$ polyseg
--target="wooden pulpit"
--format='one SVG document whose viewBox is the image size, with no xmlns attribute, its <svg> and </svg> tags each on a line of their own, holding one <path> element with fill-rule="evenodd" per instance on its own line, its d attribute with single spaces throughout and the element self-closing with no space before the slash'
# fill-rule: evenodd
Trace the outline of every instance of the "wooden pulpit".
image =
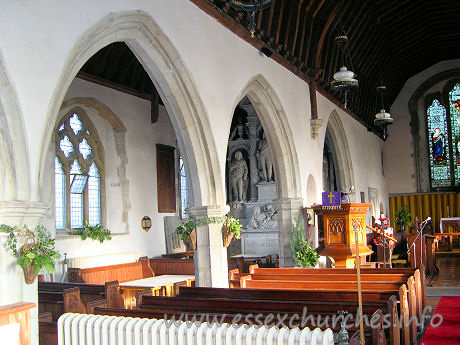
<svg viewBox="0 0 460 345">
<path fill-rule="evenodd" d="M 334 259 L 336 268 L 353 268 L 355 264 L 356 251 L 354 227 L 358 227 L 358 233 L 359 253 L 360 257 L 367 256 L 374 252 L 366 245 L 366 214 L 371 204 L 369 203 L 351 203 L 349 204 L 343 204 L 337 208 L 325 208 L 321 205 L 313 206 L 315 213 L 319 216 L 322 221 L 324 232 L 324 246 L 320 248 L 319 254 L 322 256 L 328 256 Z"/>
</svg>

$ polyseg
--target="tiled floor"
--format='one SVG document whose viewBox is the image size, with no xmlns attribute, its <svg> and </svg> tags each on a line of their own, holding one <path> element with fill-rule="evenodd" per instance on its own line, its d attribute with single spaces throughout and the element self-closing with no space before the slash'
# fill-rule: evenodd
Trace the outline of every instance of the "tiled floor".
<svg viewBox="0 0 460 345">
<path fill-rule="evenodd" d="M 449 257 L 438 257 L 437 262 L 439 269 L 439 275 L 430 283 L 434 287 L 460 287 L 460 256 L 451 256 Z"/>
</svg>

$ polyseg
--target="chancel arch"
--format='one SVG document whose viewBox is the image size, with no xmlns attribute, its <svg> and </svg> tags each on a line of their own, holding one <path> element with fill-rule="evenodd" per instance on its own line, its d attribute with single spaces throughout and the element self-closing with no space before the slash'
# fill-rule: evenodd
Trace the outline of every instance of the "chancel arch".
<svg viewBox="0 0 460 345">
<path fill-rule="evenodd" d="M 272 87 L 263 76 L 257 75 L 252 79 L 242 91 L 237 99 L 237 104 L 246 97 L 255 111 L 264 133 L 272 157 L 273 165 L 273 177 L 275 178 L 276 192 L 279 200 L 275 203 L 277 212 L 278 232 L 278 246 L 280 261 L 280 266 L 286 266 L 292 264 L 290 249 L 290 242 L 292 227 L 294 222 L 303 203 L 297 154 L 294 145 L 292 132 L 285 113 L 280 101 L 276 93 Z M 259 171 L 252 168 L 252 173 Z M 258 145 L 262 138 L 258 138 Z M 267 211 L 271 213 L 272 209 Z"/>
<path fill-rule="evenodd" d="M 30 174 L 28 158 L 26 147 L 23 125 L 23 116 L 18 104 L 16 94 L 14 89 L 10 82 L 2 60 L 0 55 L 0 84 L 1 88 L 0 97 L 0 194 L 0 200 L 29 200 L 30 196 Z"/>
<path fill-rule="evenodd" d="M 331 112 L 326 129 L 326 132 L 323 155 L 323 190 L 328 191 L 334 190 L 348 192 L 351 187 L 354 186 L 354 178 L 353 167 L 347 137 L 339 116 L 335 110 Z M 328 172 L 330 176 L 326 176 Z"/>
<path fill-rule="evenodd" d="M 219 166 L 212 163 L 218 161 L 215 147 L 204 108 L 186 67 L 182 61 L 178 52 L 149 15 L 140 11 L 113 13 L 103 18 L 86 33 L 81 41 L 77 43 L 65 67 L 53 97 L 47 121 L 49 125 L 42 141 L 42 152 L 40 162 L 40 182 L 44 179 L 46 160 L 46 148 L 51 139 L 54 126 L 66 92 L 77 73 L 86 61 L 97 52 L 110 43 L 122 41 L 126 43 L 136 56 L 152 80 L 166 107 L 176 134 L 180 151 L 189 175 L 193 198 L 192 205 L 201 206 L 220 207 L 225 204 L 225 195 L 220 176 Z"/>
</svg>

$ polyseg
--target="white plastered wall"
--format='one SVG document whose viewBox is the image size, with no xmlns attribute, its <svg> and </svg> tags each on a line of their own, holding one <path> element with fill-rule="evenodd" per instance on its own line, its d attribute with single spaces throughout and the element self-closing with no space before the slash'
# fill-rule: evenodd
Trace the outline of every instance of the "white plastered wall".
<svg viewBox="0 0 460 345">
<path fill-rule="evenodd" d="M 243 95 L 243 91 L 256 76 L 261 75 L 279 102 L 292 136 L 291 140 L 298 160 L 293 165 L 298 167 L 300 182 L 294 191 L 286 191 L 286 195 L 301 196 L 305 201 L 307 197 L 307 179 L 310 175 L 315 179 L 316 191 L 314 197 L 308 196 L 308 202 L 320 201 L 322 174 L 322 153 L 328 116 L 334 109 L 338 112 L 347 136 L 353 167 L 356 192 L 366 191 L 369 185 L 379 189 L 379 196 L 384 199 L 387 191 L 381 172 L 380 153 L 381 141 L 362 126 L 323 97 L 318 94 L 318 116 L 324 120 L 319 138 L 312 140 L 310 133 L 310 102 L 309 89 L 306 83 L 223 27 L 187 0 L 153 1 L 114 1 L 102 0 L 97 2 L 83 1 L 56 5 L 55 1 L 45 0 L 39 3 L 32 2 L 20 5 L 14 1 L 4 4 L 2 11 L 8 14 L 0 23 L 0 45 L 11 80 L 15 87 L 24 117 L 26 144 L 29 153 L 31 189 L 30 199 L 41 199 L 47 194 L 40 190 L 38 177 L 41 167 L 41 148 L 49 150 L 49 141 L 46 133 L 50 125 L 47 121 L 57 115 L 50 114 L 50 105 L 55 101 L 67 67 L 77 53 L 75 47 L 104 20 L 108 22 L 123 12 L 141 10 L 140 15 L 150 16 L 178 53 L 177 59 L 182 61 L 194 87 L 198 92 L 199 100 L 194 99 L 197 104 L 201 104 L 209 124 L 209 132 L 205 139 L 216 148 L 217 158 L 211 162 L 217 167 L 215 178 L 221 179 L 220 186 L 224 186 L 225 159 L 229 131 L 234 108 Z M 134 199 L 145 194 L 145 188 L 138 190 L 130 185 L 131 212 L 129 216 L 130 231 L 137 231 L 138 223 L 145 212 L 155 207 L 155 203 L 134 207 Z M 147 234 L 148 242 L 140 236 L 134 239 L 141 255 L 149 253 L 154 237 L 152 230 Z M 128 245 L 128 241 L 114 239 L 111 247 L 117 250 Z M 136 179 L 144 179 L 146 172 L 129 172 L 131 184 Z M 64 240 L 60 246 L 68 248 L 82 244 L 75 240 Z M 148 64 L 148 53 L 141 56 L 142 62 Z M 165 97 L 174 97 L 175 90 L 171 90 Z M 186 123 L 190 128 L 197 124 Z"/>
</svg>

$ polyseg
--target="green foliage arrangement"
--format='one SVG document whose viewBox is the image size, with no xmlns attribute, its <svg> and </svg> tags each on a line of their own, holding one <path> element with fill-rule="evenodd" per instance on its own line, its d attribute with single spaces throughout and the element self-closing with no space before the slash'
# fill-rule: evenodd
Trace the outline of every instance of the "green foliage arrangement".
<svg viewBox="0 0 460 345">
<path fill-rule="evenodd" d="M 236 218 L 225 216 L 220 217 L 207 217 L 196 219 L 187 219 L 182 223 L 175 229 L 176 234 L 183 240 L 187 240 L 191 232 L 198 226 L 206 224 L 219 223 L 223 223 L 227 227 L 229 231 L 233 233 L 235 239 L 239 239 L 241 236 L 241 232 L 243 231 L 242 226 Z"/>
<path fill-rule="evenodd" d="M 7 245 L 12 252 L 14 256 L 18 258 L 17 263 L 20 266 L 25 270 L 27 269 L 31 270 L 36 274 L 43 269 L 50 273 L 55 271 L 55 263 L 60 257 L 59 252 L 55 250 L 55 239 L 51 237 L 51 233 L 44 227 L 39 225 L 34 230 L 30 230 L 26 225 L 22 227 L 0 224 L 0 231 L 8 234 Z M 18 250 L 18 236 L 24 242 L 23 246 Z"/>
<path fill-rule="evenodd" d="M 295 263 L 303 268 L 314 267 L 318 264 L 319 255 L 315 249 L 312 244 L 305 240 L 303 220 L 300 212 L 296 223 L 293 228 L 291 241 L 290 245 L 293 259 Z"/>
<path fill-rule="evenodd" d="M 411 224 L 411 214 L 408 206 L 406 205 L 404 205 L 396 214 L 396 219 L 395 221 L 398 226 L 399 226 L 399 230 L 403 229 Z"/>
<path fill-rule="evenodd" d="M 77 229 L 72 231 L 73 236 L 74 235 L 80 235 L 82 240 L 89 238 L 93 240 L 97 240 L 101 243 L 105 240 L 109 240 L 112 238 L 110 230 L 109 230 L 105 228 L 100 224 L 92 225 L 90 225 L 86 220 L 82 229 Z"/>
<path fill-rule="evenodd" d="M 238 219 L 231 217 L 226 217 L 225 215 L 224 225 L 227 227 L 228 231 L 234 234 L 233 237 L 236 239 L 240 239 L 241 235 L 242 230 L 243 232 L 242 226 L 239 221 Z"/>
</svg>

